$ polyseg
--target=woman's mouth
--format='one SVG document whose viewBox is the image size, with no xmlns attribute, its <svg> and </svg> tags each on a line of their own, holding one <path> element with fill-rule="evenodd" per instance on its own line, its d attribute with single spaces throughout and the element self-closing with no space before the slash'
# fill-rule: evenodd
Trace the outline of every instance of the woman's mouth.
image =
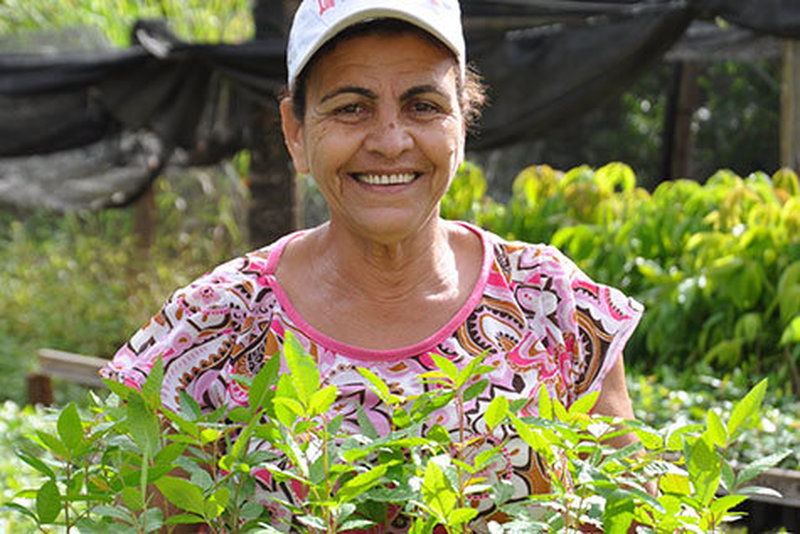
<svg viewBox="0 0 800 534">
<path fill-rule="evenodd" d="M 384 174 L 356 173 L 351 175 L 359 182 L 369 185 L 402 185 L 410 183 L 419 176 L 417 173 L 406 173 Z"/>
</svg>

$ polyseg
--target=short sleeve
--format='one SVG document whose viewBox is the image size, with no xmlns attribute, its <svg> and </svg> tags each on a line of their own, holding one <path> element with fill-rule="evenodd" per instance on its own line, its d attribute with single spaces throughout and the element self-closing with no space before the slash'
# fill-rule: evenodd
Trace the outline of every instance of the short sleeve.
<svg viewBox="0 0 800 534">
<path fill-rule="evenodd" d="M 222 405 L 228 397 L 230 367 L 232 357 L 241 346 L 253 324 L 254 298 L 259 285 L 257 277 L 247 275 L 247 259 L 241 258 L 222 265 L 172 294 L 160 310 L 120 348 L 113 358 L 100 372 L 101 376 L 137 388 L 141 387 L 157 360 L 161 358 L 165 371 L 161 400 L 168 407 L 174 409 L 179 405 L 180 392 L 185 391 L 198 401 L 203 408 L 212 409 Z"/>
<path fill-rule="evenodd" d="M 573 400 L 600 389 L 605 377 L 621 356 L 644 311 L 643 305 L 616 288 L 595 282 L 562 253 L 553 247 L 547 247 L 552 259 L 557 265 L 554 270 L 563 274 L 565 303 L 570 311 L 568 319 L 568 328 L 573 334 L 576 346 L 572 352 L 573 361 L 565 378 L 570 388 Z"/>
</svg>

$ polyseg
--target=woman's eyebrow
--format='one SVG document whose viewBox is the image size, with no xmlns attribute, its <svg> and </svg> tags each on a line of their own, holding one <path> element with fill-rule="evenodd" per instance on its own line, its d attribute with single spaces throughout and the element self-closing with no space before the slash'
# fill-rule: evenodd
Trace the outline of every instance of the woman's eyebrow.
<svg viewBox="0 0 800 534">
<path fill-rule="evenodd" d="M 341 94 L 348 93 L 354 93 L 367 98 L 372 99 L 377 99 L 377 95 L 373 92 L 365 88 L 356 86 L 343 86 L 345 87 L 338 88 L 322 97 L 320 102 L 323 103 Z"/>
<path fill-rule="evenodd" d="M 401 100 L 408 100 L 412 98 L 421 94 L 432 93 L 444 96 L 446 93 L 439 86 L 431 84 L 426 85 L 422 85 L 413 87 L 404 92 L 401 96 Z"/>
</svg>

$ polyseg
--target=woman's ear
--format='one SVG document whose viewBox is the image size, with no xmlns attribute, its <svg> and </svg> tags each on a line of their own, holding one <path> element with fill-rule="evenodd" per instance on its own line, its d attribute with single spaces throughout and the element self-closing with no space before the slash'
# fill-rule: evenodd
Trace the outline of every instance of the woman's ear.
<svg viewBox="0 0 800 534">
<path fill-rule="evenodd" d="M 282 129 L 285 143 L 290 154 L 296 172 L 300 174 L 308 174 L 310 171 L 307 161 L 303 131 L 303 126 L 300 120 L 296 116 L 293 109 L 291 98 L 286 97 L 280 100 L 280 110 Z"/>
</svg>

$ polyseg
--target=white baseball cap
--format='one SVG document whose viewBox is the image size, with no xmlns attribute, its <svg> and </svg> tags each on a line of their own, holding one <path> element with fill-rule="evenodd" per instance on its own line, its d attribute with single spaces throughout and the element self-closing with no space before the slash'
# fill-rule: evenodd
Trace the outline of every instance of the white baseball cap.
<svg viewBox="0 0 800 534">
<path fill-rule="evenodd" d="M 324 44 L 343 30 L 355 24 L 369 20 L 383 18 L 399 19 L 414 25 L 429 33 L 449 48 L 455 55 L 458 61 L 462 78 L 465 74 L 465 42 L 462 29 L 460 8 L 458 0 L 302 0 L 294 18 L 289 37 L 287 51 L 288 84 L 292 88 L 297 77 L 314 55 Z"/>
</svg>

